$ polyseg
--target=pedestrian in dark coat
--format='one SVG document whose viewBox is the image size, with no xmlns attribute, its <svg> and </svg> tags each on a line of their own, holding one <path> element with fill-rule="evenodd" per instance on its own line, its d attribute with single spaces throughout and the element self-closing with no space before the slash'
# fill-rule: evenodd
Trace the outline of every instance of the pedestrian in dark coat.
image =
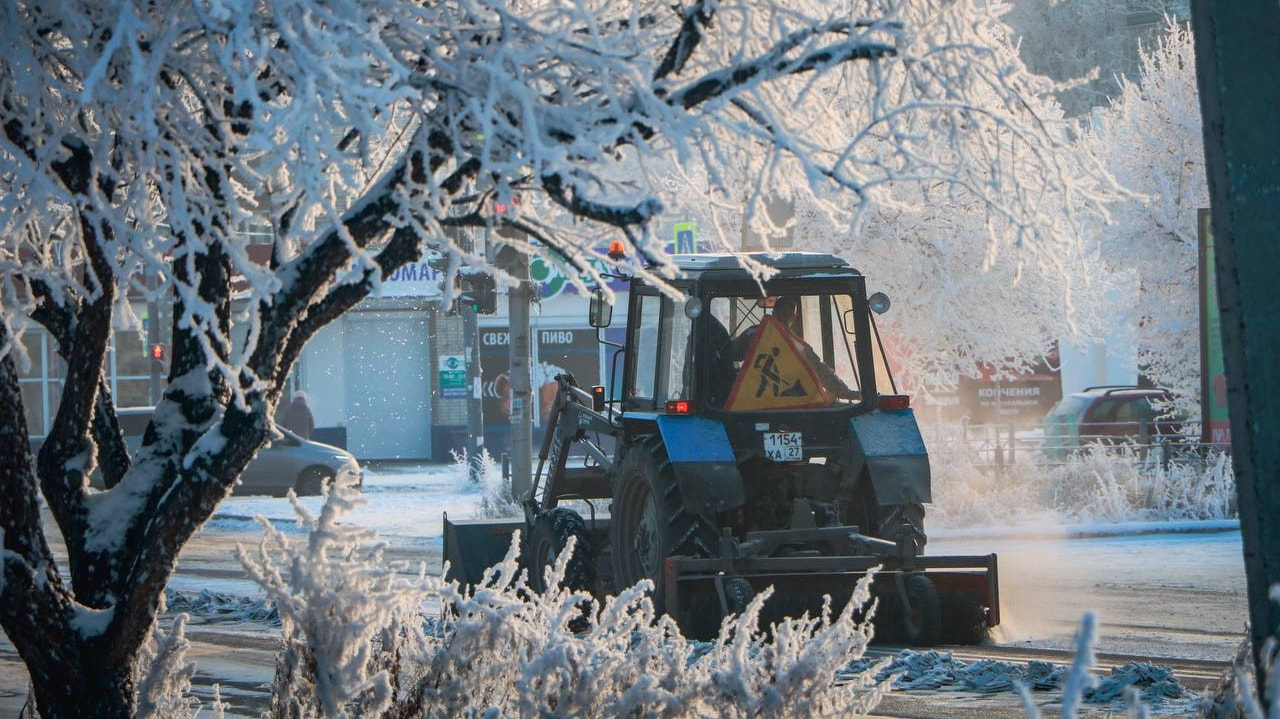
<svg viewBox="0 0 1280 719">
<path fill-rule="evenodd" d="M 303 391 L 296 391 L 284 415 L 282 425 L 304 439 L 310 439 L 315 427 L 314 417 L 308 403 L 308 395 Z"/>
</svg>

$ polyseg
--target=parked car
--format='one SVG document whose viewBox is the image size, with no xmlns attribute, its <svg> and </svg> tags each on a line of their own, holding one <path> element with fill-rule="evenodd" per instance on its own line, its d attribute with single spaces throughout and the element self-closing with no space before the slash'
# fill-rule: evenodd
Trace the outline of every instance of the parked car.
<svg viewBox="0 0 1280 719">
<path fill-rule="evenodd" d="M 1178 435 L 1180 421 L 1167 415 L 1173 394 L 1167 389 L 1127 385 L 1090 387 L 1067 396 L 1054 405 L 1043 421 L 1044 436 L 1043 447 L 1047 456 L 1060 458 L 1089 445 L 1149 443 L 1156 437 Z"/>
<path fill-rule="evenodd" d="M 277 437 L 259 452 L 245 469 L 234 491 L 236 495 L 266 494 L 283 497 L 291 487 L 301 496 L 319 495 L 324 482 L 331 480 L 341 473 L 354 474 L 356 487 L 362 486 L 362 472 L 355 457 L 341 448 L 304 439 L 284 428 L 277 426 Z M 131 407 L 117 409 L 117 415 L 130 454 L 136 454 L 141 445 L 143 435 L 154 411 L 154 407 Z M 100 473 L 96 473 L 91 479 L 91 485 L 98 488 L 103 486 Z"/>
</svg>

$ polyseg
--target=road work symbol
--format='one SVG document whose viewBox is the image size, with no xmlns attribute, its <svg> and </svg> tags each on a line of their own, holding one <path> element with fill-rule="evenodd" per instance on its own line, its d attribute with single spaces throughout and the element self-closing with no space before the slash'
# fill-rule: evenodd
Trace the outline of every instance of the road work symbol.
<svg viewBox="0 0 1280 719">
<path fill-rule="evenodd" d="M 830 406 L 830 398 L 818 379 L 799 344 L 800 340 L 783 328 L 777 320 L 769 316 L 757 327 L 754 341 L 726 402 L 726 409 L 733 411 L 747 411 L 769 409 L 795 409 Z"/>
</svg>

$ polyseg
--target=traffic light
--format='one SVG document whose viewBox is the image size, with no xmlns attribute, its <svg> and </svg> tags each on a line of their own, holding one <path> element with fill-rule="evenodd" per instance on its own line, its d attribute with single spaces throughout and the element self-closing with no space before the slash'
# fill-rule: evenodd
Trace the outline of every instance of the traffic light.
<svg viewBox="0 0 1280 719">
<path fill-rule="evenodd" d="M 167 363 L 168 351 L 166 345 L 161 343 L 151 344 L 148 351 L 150 359 L 150 372 L 153 384 L 153 388 L 158 386 L 159 378 L 168 373 L 168 361 Z"/>
<path fill-rule="evenodd" d="M 460 293 L 454 310 L 463 305 L 469 305 L 477 314 L 495 314 L 497 310 L 497 296 L 496 283 L 492 275 L 480 273 L 459 274 Z"/>
</svg>

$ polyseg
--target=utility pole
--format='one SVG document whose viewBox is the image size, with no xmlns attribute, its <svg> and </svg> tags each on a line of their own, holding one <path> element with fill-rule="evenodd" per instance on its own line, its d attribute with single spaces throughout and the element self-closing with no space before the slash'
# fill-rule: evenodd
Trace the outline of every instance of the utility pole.
<svg viewBox="0 0 1280 719">
<path fill-rule="evenodd" d="M 510 341 L 511 423 L 512 497 L 521 502 L 532 487 L 532 413 L 530 315 L 532 292 L 529 277 L 529 261 L 527 255 L 511 248 L 512 261 L 510 272 L 519 282 L 508 294 L 508 314 L 510 325 Z"/>
<path fill-rule="evenodd" d="M 480 365 L 479 340 L 477 308 L 469 303 L 464 303 L 461 311 L 463 322 L 463 333 L 466 342 L 465 357 L 466 382 L 468 389 L 467 414 L 468 441 L 467 448 L 470 482 L 479 485 L 481 477 L 480 455 L 484 449 L 482 387 Z"/>
<path fill-rule="evenodd" d="M 1280 134 L 1280 85 L 1274 81 L 1280 69 L 1280 49 L 1275 34 L 1280 25 L 1280 6 L 1275 2 L 1250 2 L 1238 0 L 1192 0 L 1191 9 L 1205 144 L 1205 162 L 1210 194 L 1217 280 L 1232 447 L 1241 528 L 1257 695 L 1264 711 L 1278 697 L 1268 696 L 1271 677 L 1265 675 L 1268 638 L 1280 632 L 1280 608 L 1270 600 L 1269 589 L 1280 582 L 1280 447 L 1274 439 L 1280 432 L 1280 375 L 1276 371 L 1276 357 L 1280 355 L 1280 302 L 1275 291 L 1275 273 L 1280 264 L 1280 248 L 1276 243 L 1276 230 L 1280 225 L 1280 145 L 1276 139 Z"/>
</svg>

